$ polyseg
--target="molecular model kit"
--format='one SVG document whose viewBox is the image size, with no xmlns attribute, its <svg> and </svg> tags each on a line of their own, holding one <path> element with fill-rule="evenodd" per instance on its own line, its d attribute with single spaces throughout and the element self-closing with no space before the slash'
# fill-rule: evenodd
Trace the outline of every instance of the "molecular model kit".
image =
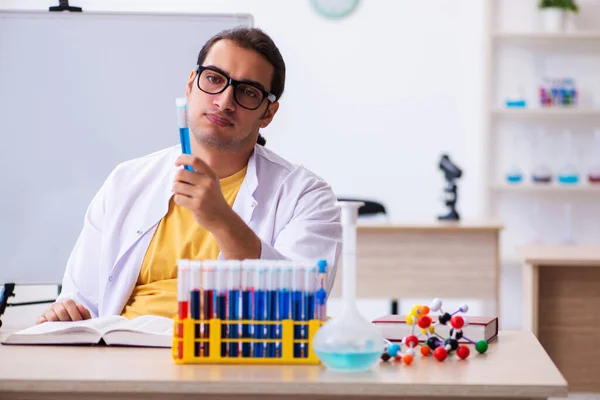
<svg viewBox="0 0 600 400">
<path fill-rule="evenodd" d="M 458 344 L 461 339 L 475 346 L 475 350 L 480 354 L 486 353 L 489 344 L 484 340 L 476 342 L 464 336 L 462 329 L 468 325 L 468 320 L 458 313 L 465 313 L 469 310 L 466 304 L 461 306 L 453 313 L 444 312 L 442 308 L 442 301 L 436 297 L 429 306 L 415 305 L 406 317 L 406 323 L 412 326 L 411 335 L 402 338 L 401 343 L 389 343 L 385 351 L 381 356 L 381 360 L 385 362 L 392 361 L 402 362 L 409 365 L 413 362 L 416 350 L 420 345 L 420 355 L 427 356 L 431 355 L 441 362 L 454 353 L 461 359 L 467 359 L 471 352 L 467 344 Z M 438 334 L 435 329 L 439 324 L 444 325 L 450 324 L 449 337 L 444 337 Z M 439 316 L 436 322 L 433 322 L 430 312 L 439 312 Z M 420 331 L 415 333 L 417 326 Z"/>
</svg>

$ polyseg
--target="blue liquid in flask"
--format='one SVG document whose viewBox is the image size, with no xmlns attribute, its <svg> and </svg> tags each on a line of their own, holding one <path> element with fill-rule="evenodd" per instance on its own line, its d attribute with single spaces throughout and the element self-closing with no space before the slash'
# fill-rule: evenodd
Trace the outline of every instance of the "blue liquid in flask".
<svg viewBox="0 0 600 400">
<path fill-rule="evenodd" d="M 559 183 L 564 184 L 577 184 L 579 181 L 579 176 L 574 174 L 568 174 L 566 175 L 559 175 L 558 178 Z"/>
<path fill-rule="evenodd" d="M 344 351 L 344 349 L 339 349 L 341 350 L 328 352 L 316 351 L 315 352 L 319 359 L 330 369 L 334 371 L 357 372 L 367 371 L 377 360 L 381 356 L 381 352 L 357 352 L 354 350 Z"/>
<path fill-rule="evenodd" d="M 510 173 L 506 175 L 506 179 L 508 183 L 518 183 L 522 182 L 523 179 L 523 175 L 521 174 L 514 173 Z"/>
</svg>

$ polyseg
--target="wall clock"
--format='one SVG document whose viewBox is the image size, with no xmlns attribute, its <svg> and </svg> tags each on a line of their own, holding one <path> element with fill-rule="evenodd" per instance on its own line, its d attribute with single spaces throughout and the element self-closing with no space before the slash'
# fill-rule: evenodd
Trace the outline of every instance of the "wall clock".
<svg viewBox="0 0 600 400">
<path fill-rule="evenodd" d="M 310 0 L 313 7 L 317 13 L 327 18 L 337 19 L 342 18 L 348 15 L 358 6 L 359 0 Z"/>
</svg>

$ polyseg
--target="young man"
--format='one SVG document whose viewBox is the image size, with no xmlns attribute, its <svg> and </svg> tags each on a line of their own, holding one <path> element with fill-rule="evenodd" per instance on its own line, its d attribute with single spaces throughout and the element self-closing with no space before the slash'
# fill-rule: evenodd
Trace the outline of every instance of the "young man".
<svg viewBox="0 0 600 400">
<path fill-rule="evenodd" d="M 334 192 L 324 181 L 304 168 L 289 163 L 264 147 L 265 141 L 258 131 L 268 126 L 277 112 L 285 81 L 285 65 L 279 50 L 268 36 L 258 29 L 237 28 L 217 34 L 205 44 L 198 56 L 198 67 L 191 73 L 186 86 L 192 155 L 182 155 L 179 145 L 119 165 L 110 175 L 92 201 L 86 213 L 83 228 L 67 264 L 62 291 L 57 301 L 39 317 L 38 322 L 78 320 L 102 316 L 120 314 L 130 318 L 146 314 L 173 317 L 177 309 L 177 260 L 181 258 L 198 259 L 279 259 L 306 260 L 327 259 L 330 266 L 328 283 L 331 288 L 341 247 L 341 227 Z M 193 171 L 184 170 L 185 165 L 193 166 Z"/>
</svg>

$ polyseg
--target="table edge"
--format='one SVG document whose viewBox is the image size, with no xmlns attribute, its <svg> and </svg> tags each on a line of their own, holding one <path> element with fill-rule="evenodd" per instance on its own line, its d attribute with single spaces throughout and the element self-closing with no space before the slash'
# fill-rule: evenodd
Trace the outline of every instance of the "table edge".
<svg viewBox="0 0 600 400">
<path fill-rule="evenodd" d="M 200 392 L 207 394 L 264 394 L 287 395 L 333 395 L 394 396 L 400 394 L 407 396 L 417 396 L 422 395 L 437 396 L 483 397 L 491 395 L 505 397 L 559 397 L 568 395 L 568 387 L 566 382 L 562 385 L 485 385 L 475 384 L 458 386 L 446 384 L 422 384 L 358 383 L 320 382 L 316 383 L 298 382 L 212 382 L 134 381 L 43 381 L 31 379 L 29 380 L 12 380 L 0 382 L 0 392 L 57 393 L 95 393 L 99 394 L 114 393 L 161 394 L 192 394 Z"/>
</svg>

